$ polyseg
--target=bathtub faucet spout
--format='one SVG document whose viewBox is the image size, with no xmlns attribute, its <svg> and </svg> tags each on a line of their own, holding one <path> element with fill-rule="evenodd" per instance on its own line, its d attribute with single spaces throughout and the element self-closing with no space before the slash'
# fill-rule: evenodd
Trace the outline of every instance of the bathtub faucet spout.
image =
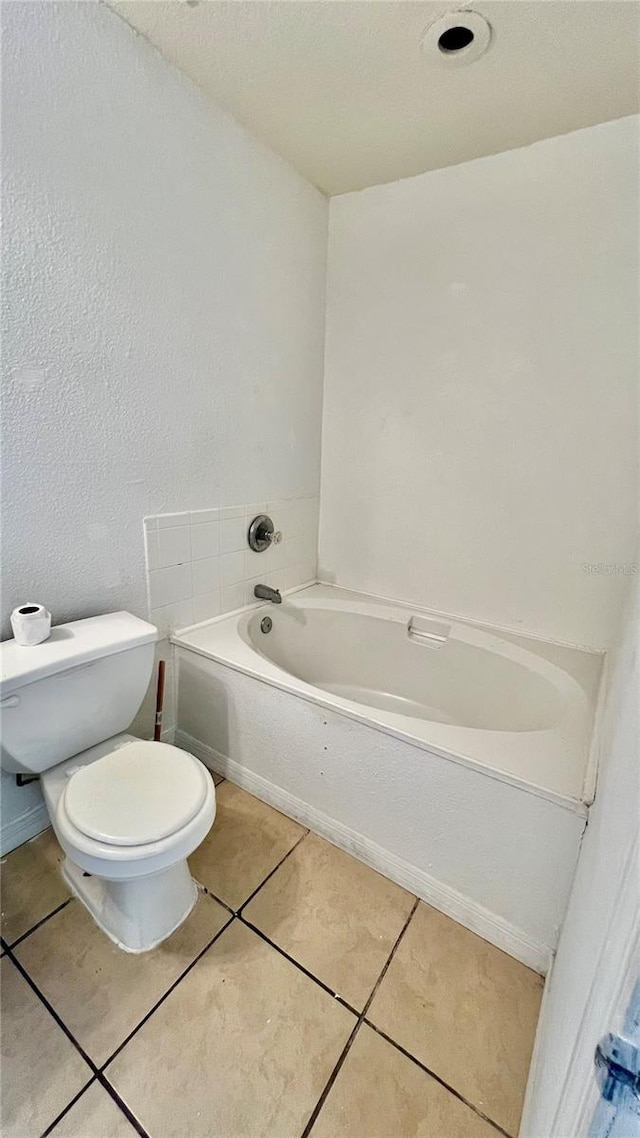
<svg viewBox="0 0 640 1138">
<path fill-rule="evenodd" d="M 282 603 L 282 598 L 279 590 L 263 584 L 257 584 L 254 588 L 254 596 L 259 599 L 270 601 L 275 604 L 278 604 Z"/>
</svg>

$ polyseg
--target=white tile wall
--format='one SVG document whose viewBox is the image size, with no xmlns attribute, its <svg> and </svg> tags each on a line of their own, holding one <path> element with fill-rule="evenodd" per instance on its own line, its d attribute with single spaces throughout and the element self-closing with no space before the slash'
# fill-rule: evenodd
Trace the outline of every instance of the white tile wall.
<svg viewBox="0 0 640 1138">
<path fill-rule="evenodd" d="M 144 519 L 144 528 L 149 616 L 164 637 L 173 630 L 255 602 L 252 590 L 258 581 L 285 590 L 315 579 L 317 571 L 318 498 L 314 497 L 213 508 L 205 510 L 158 515 Z M 263 511 L 271 515 L 276 529 L 283 532 L 283 541 L 258 554 L 250 550 L 247 543 L 247 530 L 252 519 Z"/>
</svg>

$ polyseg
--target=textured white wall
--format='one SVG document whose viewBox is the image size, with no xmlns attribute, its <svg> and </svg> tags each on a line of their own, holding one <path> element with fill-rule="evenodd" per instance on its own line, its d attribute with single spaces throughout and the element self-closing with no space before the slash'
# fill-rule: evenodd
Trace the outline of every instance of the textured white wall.
<svg viewBox="0 0 640 1138">
<path fill-rule="evenodd" d="M 593 1054 L 599 1038 L 606 1031 L 620 1028 L 609 1019 L 605 993 L 610 985 L 618 986 L 619 973 L 606 946 L 614 940 L 621 951 L 625 939 L 616 919 L 616 905 L 626 869 L 638 884 L 637 846 L 640 809 L 639 750 L 640 729 L 638 695 L 640 688 L 640 594 L 635 580 L 630 591 L 626 615 L 612 659 L 603 719 L 597 796 L 585 831 L 571 896 L 538 1029 L 536 1074 L 529 1091 L 521 1133 L 524 1138 L 546 1138 L 550 1135 L 573 1136 L 584 1131 L 577 1126 L 581 1103 L 573 1100 L 593 1078 Z M 598 1024 L 596 1004 L 605 1002 L 604 1018 Z M 568 1089 L 564 1086 L 571 1069 L 575 1081 Z M 636 859 L 628 866 L 635 847 Z"/>
<path fill-rule="evenodd" d="M 625 576 L 584 572 L 583 563 L 630 563 L 634 542 L 638 350 L 638 119 L 632 117 L 542 142 L 528 147 L 330 200 L 330 220 L 319 570 L 323 580 L 542 635 L 596 647 L 606 646 L 617 621 Z"/>
<path fill-rule="evenodd" d="M 327 203 L 317 191 L 209 102 L 107 8 L 95 3 L 36 2 L 3 4 L 3 115 L 4 251 L 3 326 L 4 400 L 3 635 L 10 635 L 7 616 L 16 603 L 36 597 L 49 606 L 56 622 L 119 608 L 146 614 L 143 515 L 210 505 L 317 494 L 319 484 Z"/>
<path fill-rule="evenodd" d="M 38 596 L 58 621 L 119 607 L 146 612 L 142 516 L 230 502 L 312 495 L 318 492 L 327 208 L 325 199 L 286 165 L 215 108 L 108 9 L 94 3 L 36 3 L 4 4 L 3 180 L 5 185 L 4 392 L 4 617 L 18 601 Z"/>
</svg>

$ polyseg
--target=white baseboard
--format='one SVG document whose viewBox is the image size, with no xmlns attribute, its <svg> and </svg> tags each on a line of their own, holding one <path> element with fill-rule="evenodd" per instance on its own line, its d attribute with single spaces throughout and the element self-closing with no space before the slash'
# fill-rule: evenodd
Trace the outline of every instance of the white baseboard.
<svg viewBox="0 0 640 1138">
<path fill-rule="evenodd" d="M 177 728 L 175 736 L 175 744 L 197 756 L 206 766 L 359 859 L 508 954 L 543 975 L 547 973 L 553 953 L 550 946 L 533 941 L 528 935 L 499 916 L 375 843 L 369 838 L 353 830 L 233 760 Z"/>
<path fill-rule="evenodd" d="M 0 833 L 0 855 L 4 856 L 14 849 L 43 831 L 51 825 L 45 803 L 41 802 L 24 814 L 2 825 Z"/>
</svg>

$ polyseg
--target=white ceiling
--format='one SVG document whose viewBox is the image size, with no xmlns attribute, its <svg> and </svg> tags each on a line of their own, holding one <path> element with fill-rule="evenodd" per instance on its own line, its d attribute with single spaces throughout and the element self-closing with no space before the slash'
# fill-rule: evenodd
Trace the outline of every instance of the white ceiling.
<svg viewBox="0 0 640 1138">
<path fill-rule="evenodd" d="M 463 5 L 427 0 L 274 0 L 110 0 L 112 6 L 208 95 L 328 195 L 414 175 L 632 113 L 638 109 L 640 5 L 633 0 L 485 0 Z M 486 54 L 468 66 L 446 70 L 429 62 L 419 47 L 425 29 L 439 14 L 465 7 L 482 13 L 493 27 L 492 41 Z"/>
</svg>

